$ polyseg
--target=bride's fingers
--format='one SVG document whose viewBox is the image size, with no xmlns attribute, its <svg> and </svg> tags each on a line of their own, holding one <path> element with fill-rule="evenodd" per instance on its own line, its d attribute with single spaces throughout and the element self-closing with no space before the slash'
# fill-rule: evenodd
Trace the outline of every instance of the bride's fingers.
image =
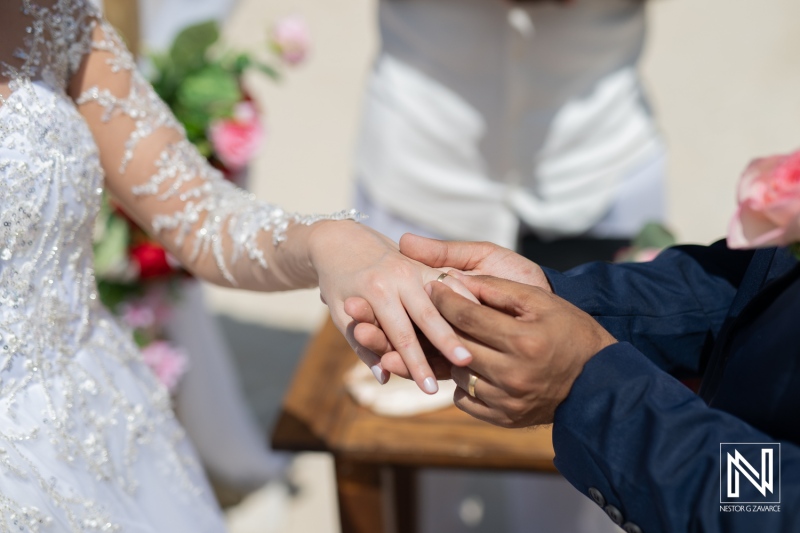
<svg viewBox="0 0 800 533">
<path fill-rule="evenodd" d="M 421 347 L 413 326 L 403 306 L 395 305 L 377 307 L 373 305 L 373 308 L 376 312 L 376 317 L 390 342 L 401 355 L 411 375 L 412 379 L 416 382 L 420 389 L 429 394 L 435 394 L 438 390 L 438 385 Z M 430 300 L 426 298 L 429 304 L 433 307 Z"/>
<path fill-rule="evenodd" d="M 434 347 L 438 349 L 449 361 L 458 366 L 465 366 L 471 361 L 472 357 L 470 353 L 463 343 L 455 333 L 450 325 L 441 315 L 424 291 L 420 290 L 401 295 L 402 302 L 412 320 Z"/>
<path fill-rule="evenodd" d="M 410 375 L 400 354 L 395 351 L 391 351 L 383 355 L 381 359 L 381 364 L 385 371 L 406 379 L 410 379 Z M 438 381 L 447 380 L 451 378 L 451 372 L 452 364 L 439 354 L 428 358 L 429 363 L 434 373 L 434 375 Z"/>
<path fill-rule="evenodd" d="M 368 323 L 379 327 L 376 317 L 372 308 L 364 298 L 360 297 L 348 297 L 344 303 L 344 310 L 350 317 L 358 322 Z M 449 287 L 455 292 L 463 296 L 474 303 L 480 303 L 464 284 L 455 277 L 448 275 L 440 278 L 440 281 Z M 445 269 L 456 273 L 459 271 L 453 271 L 449 269 Z M 448 273 L 443 271 L 442 273 Z"/>
<path fill-rule="evenodd" d="M 385 370 L 381 363 L 381 358 L 376 354 L 356 341 L 354 333 L 357 323 L 349 318 L 343 311 L 335 311 L 331 308 L 331 315 L 335 325 L 342 332 L 349 344 L 361 361 L 369 367 L 377 381 L 382 384 L 387 383 L 390 377 L 390 373 Z"/>
<path fill-rule="evenodd" d="M 391 351 L 381 356 L 381 365 L 385 371 L 405 379 L 412 379 L 409 371 L 401 355 L 396 351 Z"/>
<path fill-rule="evenodd" d="M 480 303 L 476 296 L 467 288 L 465 284 L 455 277 L 449 274 L 449 272 L 454 272 L 458 274 L 462 274 L 457 270 L 447 268 L 445 269 L 440 269 L 446 276 L 439 275 L 436 280 L 442 282 L 458 294 L 472 302 L 480 305 Z"/>
<path fill-rule="evenodd" d="M 377 325 L 377 321 L 371 306 L 369 304 L 364 298 L 358 297 L 350 297 L 345 300 L 344 305 L 344 309 L 347 314 L 356 321 L 370 324 Z"/>
<path fill-rule="evenodd" d="M 380 355 L 385 354 L 394 350 L 391 344 L 383 331 L 377 326 L 371 323 L 361 322 L 354 327 L 354 339 L 361 345 L 373 352 Z"/>
</svg>

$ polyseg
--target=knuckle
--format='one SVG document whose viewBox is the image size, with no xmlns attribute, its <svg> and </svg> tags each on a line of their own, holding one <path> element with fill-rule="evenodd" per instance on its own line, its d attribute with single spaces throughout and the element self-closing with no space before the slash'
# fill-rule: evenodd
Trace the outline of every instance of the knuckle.
<svg viewBox="0 0 800 533">
<path fill-rule="evenodd" d="M 417 338 L 416 334 L 412 331 L 402 331 L 397 334 L 393 343 L 397 348 L 401 350 L 405 350 L 417 343 Z"/>
<path fill-rule="evenodd" d="M 443 246 L 437 249 L 435 253 L 434 261 L 433 265 L 446 265 L 448 262 L 448 248 Z"/>
<path fill-rule="evenodd" d="M 456 310 L 453 314 L 451 322 L 458 328 L 462 330 L 469 330 L 473 328 L 475 324 L 475 318 L 473 314 L 470 310 L 461 308 L 461 309 Z"/>
<path fill-rule="evenodd" d="M 528 404 L 523 399 L 519 398 L 510 398 L 506 400 L 505 410 L 510 419 L 517 420 L 523 417 L 527 413 L 528 409 Z"/>
<path fill-rule="evenodd" d="M 511 342 L 511 346 L 517 353 L 524 354 L 537 354 L 543 349 L 543 343 L 540 337 L 524 334 L 513 336 Z"/>
<path fill-rule="evenodd" d="M 481 241 L 477 243 L 478 249 L 482 251 L 487 253 L 492 251 L 499 247 L 495 244 L 489 241 Z"/>
<path fill-rule="evenodd" d="M 503 385 L 503 387 L 512 399 L 518 399 L 525 395 L 529 392 L 530 384 L 522 376 L 514 374 L 508 377 Z"/>
<path fill-rule="evenodd" d="M 371 272 L 364 281 L 369 292 L 379 296 L 382 296 L 388 294 L 388 286 L 387 277 L 378 272 Z"/>
<path fill-rule="evenodd" d="M 441 315 L 435 307 L 431 306 L 427 306 L 420 312 L 420 319 L 423 324 L 428 323 L 435 321 L 439 319 Z"/>
<path fill-rule="evenodd" d="M 394 263 L 389 269 L 389 271 L 395 279 L 405 279 L 414 275 L 415 271 L 411 264 L 406 261 L 399 261 Z"/>
<path fill-rule="evenodd" d="M 509 429 L 515 429 L 519 428 L 516 422 L 510 418 L 506 416 L 499 419 L 496 424 L 504 428 Z"/>
</svg>

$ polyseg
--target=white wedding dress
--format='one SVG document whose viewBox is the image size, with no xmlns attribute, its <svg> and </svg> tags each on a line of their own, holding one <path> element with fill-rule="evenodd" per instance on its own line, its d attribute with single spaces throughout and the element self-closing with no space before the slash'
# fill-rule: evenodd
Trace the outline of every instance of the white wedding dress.
<svg viewBox="0 0 800 533">
<path fill-rule="evenodd" d="M 171 411 L 169 397 L 142 362 L 129 332 L 118 325 L 98 300 L 92 265 L 92 235 L 104 183 L 136 217 L 162 238 L 190 269 L 216 272 L 221 283 L 253 288 L 264 287 L 271 255 L 291 222 L 309 224 L 324 217 L 300 217 L 259 202 L 223 181 L 184 138 L 182 129 L 134 67 L 134 61 L 88 0 L 4 0 L 0 12 L 0 264 L 0 532 L 116 531 L 142 533 L 223 532 L 223 521 L 194 455 Z M 350 212 L 324 218 L 346 218 Z"/>
</svg>

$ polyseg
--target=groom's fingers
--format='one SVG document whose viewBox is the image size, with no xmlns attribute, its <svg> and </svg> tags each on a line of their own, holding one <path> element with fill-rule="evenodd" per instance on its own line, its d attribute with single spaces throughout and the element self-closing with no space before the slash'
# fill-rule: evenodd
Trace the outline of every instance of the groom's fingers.
<svg viewBox="0 0 800 533">
<path fill-rule="evenodd" d="M 401 253 L 414 260 L 435 268 L 446 267 L 467 271 L 475 269 L 483 259 L 495 250 L 495 245 L 485 242 L 472 242 L 442 241 L 418 236 L 411 234 L 406 234 L 401 237 L 399 244 Z"/>
<path fill-rule="evenodd" d="M 519 322 L 514 318 L 503 312 L 471 302 L 438 283 L 431 283 L 427 287 L 430 292 L 431 300 L 443 317 L 456 328 L 482 343 L 501 352 L 509 353 L 513 351 L 512 343 L 515 337 Z"/>
<path fill-rule="evenodd" d="M 465 347 L 448 322 L 443 318 L 424 291 L 421 290 L 417 292 L 401 294 L 401 300 L 409 315 L 418 328 L 434 347 L 440 351 L 444 356 L 454 364 L 461 366 L 468 364 L 471 359 L 471 355 Z M 432 282 L 439 286 L 443 284 L 438 282 Z"/>
<path fill-rule="evenodd" d="M 523 316 L 534 310 L 550 303 L 552 295 L 542 288 L 519 283 L 505 279 L 489 276 L 472 276 L 460 275 L 454 274 L 462 284 L 484 304 L 494 309 L 503 311 L 513 316 Z"/>
</svg>

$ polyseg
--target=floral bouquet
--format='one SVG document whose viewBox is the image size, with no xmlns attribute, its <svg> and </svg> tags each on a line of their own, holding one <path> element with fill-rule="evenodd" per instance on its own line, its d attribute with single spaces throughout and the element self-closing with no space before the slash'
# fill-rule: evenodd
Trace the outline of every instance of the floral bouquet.
<svg viewBox="0 0 800 533">
<path fill-rule="evenodd" d="M 742 249 L 775 246 L 789 246 L 795 255 L 800 259 L 800 150 L 787 155 L 778 155 L 757 159 L 751 162 L 741 177 L 738 192 L 738 208 L 730 223 L 727 241 L 730 248 Z"/>
<path fill-rule="evenodd" d="M 152 84 L 157 93 L 169 106 L 186 131 L 187 137 L 207 159 L 229 179 L 238 181 L 264 141 L 265 133 L 259 109 L 242 84 L 245 73 L 251 70 L 259 71 L 276 81 L 280 79 L 282 66 L 294 66 L 303 62 L 309 50 L 309 34 L 304 21 L 297 17 L 288 17 L 275 24 L 270 37 L 270 62 L 261 61 L 246 53 L 219 50 L 219 27 L 214 21 L 188 27 L 177 36 L 167 53 L 150 56 L 153 69 Z M 134 331 L 134 339 L 142 350 L 145 361 L 167 387 L 173 390 L 186 370 L 187 358 L 184 352 L 166 341 L 163 326 L 180 292 L 181 281 L 192 276 L 167 251 L 132 220 L 111 197 L 105 196 L 96 222 L 94 244 L 96 277 L 100 297 L 104 304 Z"/>
</svg>

